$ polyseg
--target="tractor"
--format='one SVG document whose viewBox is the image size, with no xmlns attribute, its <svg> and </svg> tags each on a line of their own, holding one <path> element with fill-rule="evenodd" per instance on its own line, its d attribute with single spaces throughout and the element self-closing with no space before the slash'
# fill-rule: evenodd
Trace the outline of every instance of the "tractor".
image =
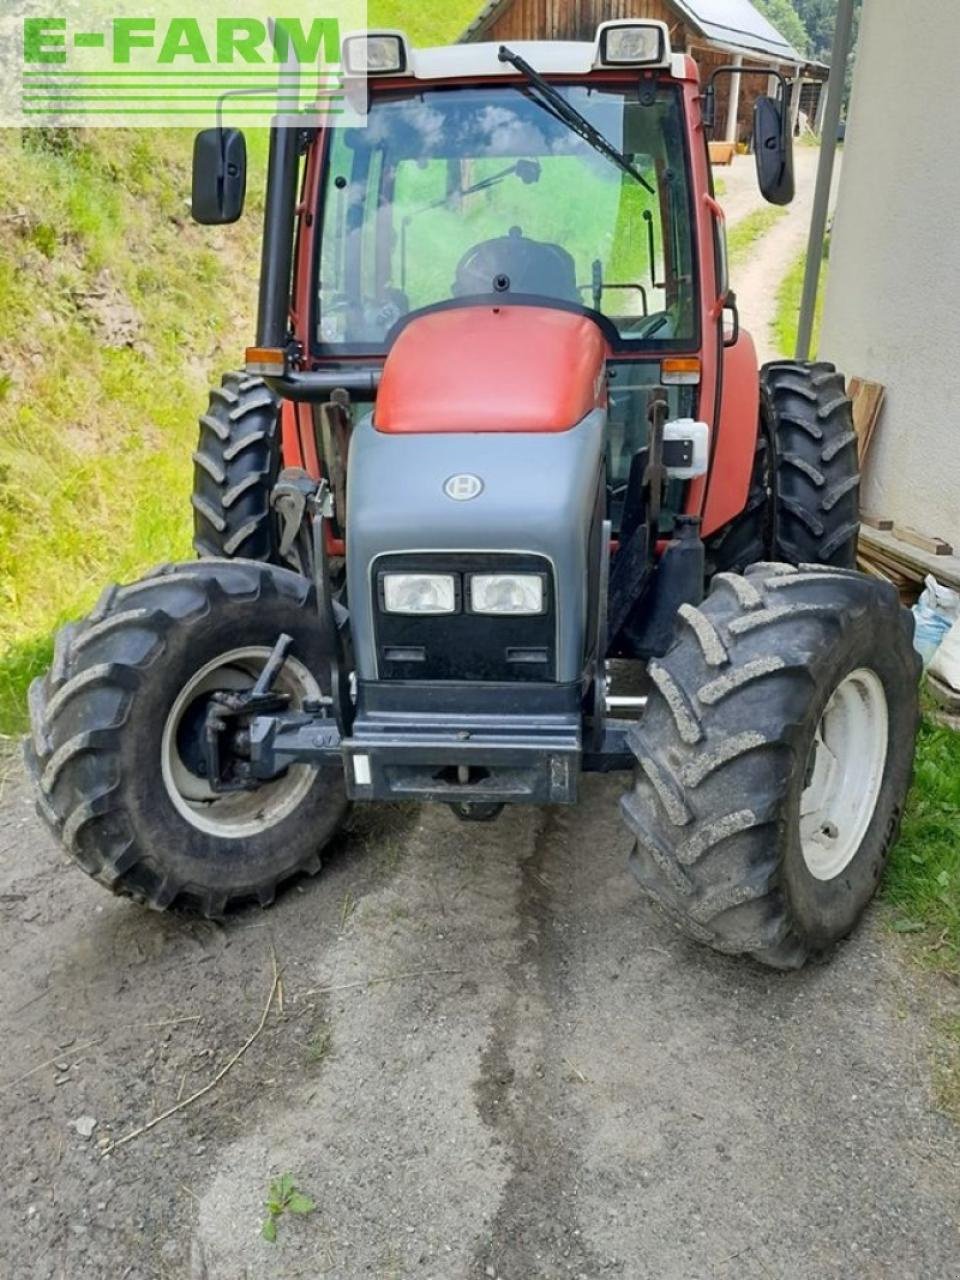
<svg viewBox="0 0 960 1280">
<path fill-rule="evenodd" d="M 344 39 L 344 66 L 366 95 L 364 122 L 302 128 L 277 119 L 270 134 L 257 335 L 241 370 L 226 374 L 201 418 L 192 498 L 197 561 L 161 567 L 133 585 L 108 587 L 87 619 L 58 633 L 51 670 L 30 689 L 31 735 L 26 747 L 44 818 L 75 861 L 104 886 L 157 910 L 181 906 L 215 918 L 242 902 L 270 904 L 283 881 L 315 871 L 353 802 L 441 802 L 464 822 L 494 820 L 506 804 L 573 805 L 581 772 L 626 772 L 621 803 L 638 884 L 684 932 L 708 946 L 789 970 L 850 934 L 876 889 L 897 834 L 910 781 L 918 715 L 918 672 L 910 619 L 892 586 L 857 573 L 859 451 L 844 379 L 830 363 L 758 362 L 728 278 L 724 214 L 714 195 L 707 141 L 717 107 L 716 74 L 703 86 L 692 58 L 671 48 L 665 23 L 604 22 L 593 41 L 415 48 L 400 31 L 370 31 Z M 222 122 L 195 138 L 192 209 L 202 225 L 229 224 L 241 216 L 248 173 L 244 135 Z M 752 134 L 759 186 L 768 202 L 789 203 L 794 184 L 787 86 L 766 69 Z"/>
</svg>

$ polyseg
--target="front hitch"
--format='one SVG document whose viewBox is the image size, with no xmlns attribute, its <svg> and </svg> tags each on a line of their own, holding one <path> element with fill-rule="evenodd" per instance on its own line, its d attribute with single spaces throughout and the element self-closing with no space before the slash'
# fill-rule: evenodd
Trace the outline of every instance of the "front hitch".
<svg viewBox="0 0 960 1280">
<path fill-rule="evenodd" d="M 215 794 L 255 790 L 263 781 L 255 775 L 249 758 L 250 738 L 249 728 L 244 723 L 257 716 L 271 716 L 287 710 L 290 700 L 289 695 L 274 692 L 273 687 L 282 669 L 294 640 L 286 633 L 279 636 L 264 667 L 252 688 L 247 692 L 219 691 L 212 694 L 203 726 L 203 754 L 208 785 Z M 229 734 L 229 743 L 226 751 L 223 746 Z"/>
</svg>

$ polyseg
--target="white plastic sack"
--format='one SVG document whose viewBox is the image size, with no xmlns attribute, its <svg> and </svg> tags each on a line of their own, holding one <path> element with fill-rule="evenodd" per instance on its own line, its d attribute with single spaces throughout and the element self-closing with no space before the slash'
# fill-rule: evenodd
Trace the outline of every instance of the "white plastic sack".
<svg viewBox="0 0 960 1280">
<path fill-rule="evenodd" d="M 940 646 L 955 623 L 960 617 L 960 594 L 938 582 L 932 574 L 925 577 L 925 588 L 913 610 L 915 621 L 914 646 L 922 658 L 924 667 L 928 668 Z"/>
<path fill-rule="evenodd" d="M 952 689 L 960 693 L 960 620 L 957 620 L 939 646 L 930 664 L 929 670 L 932 675 Z"/>
</svg>

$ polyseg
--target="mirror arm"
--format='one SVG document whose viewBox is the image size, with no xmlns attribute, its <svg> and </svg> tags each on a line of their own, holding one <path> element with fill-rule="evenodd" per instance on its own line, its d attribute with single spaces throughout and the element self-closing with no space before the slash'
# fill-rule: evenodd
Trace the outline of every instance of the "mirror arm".
<svg viewBox="0 0 960 1280">
<path fill-rule="evenodd" d="M 716 117 L 716 79 L 724 75 L 756 76 L 761 75 L 767 78 L 774 77 L 778 82 L 778 102 L 784 119 L 789 88 L 788 82 L 781 72 L 772 67 L 746 68 L 731 64 L 716 68 L 711 75 L 706 88 L 701 98 L 704 127 L 711 130 L 715 127 Z"/>
</svg>

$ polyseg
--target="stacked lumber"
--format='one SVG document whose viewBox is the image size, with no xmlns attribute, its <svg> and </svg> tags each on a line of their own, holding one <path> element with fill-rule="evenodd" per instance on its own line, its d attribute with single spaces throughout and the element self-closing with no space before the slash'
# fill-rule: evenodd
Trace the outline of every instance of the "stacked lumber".
<svg viewBox="0 0 960 1280">
<path fill-rule="evenodd" d="M 922 591 L 923 577 L 917 577 L 914 571 L 891 557 L 887 557 L 869 544 L 861 540 L 858 550 L 857 567 L 860 571 L 880 580 L 890 583 L 896 587 L 901 600 L 905 607 L 912 607 Z"/>
<path fill-rule="evenodd" d="M 960 589 L 960 560 L 954 557 L 952 546 L 942 538 L 925 534 L 908 525 L 903 525 L 883 516 L 862 512 L 857 564 L 860 570 L 895 586 L 904 604 L 911 606 L 921 593 L 926 575 L 932 574 L 945 584 Z M 852 402 L 854 427 L 857 436 L 859 463 L 862 471 L 882 413 L 887 391 L 883 384 L 854 376 L 848 383 L 848 394 Z"/>
<path fill-rule="evenodd" d="M 894 521 L 863 514 L 858 554 L 858 568 L 870 575 L 892 583 L 896 586 L 905 604 L 913 604 L 922 590 L 925 577 L 931 573 L 945 585 L 960 589 L 960 559 L 954 555 L 952 546 L 941 538 L 924 535 L 907 526 L 899 526 Z"/>
</svg>

